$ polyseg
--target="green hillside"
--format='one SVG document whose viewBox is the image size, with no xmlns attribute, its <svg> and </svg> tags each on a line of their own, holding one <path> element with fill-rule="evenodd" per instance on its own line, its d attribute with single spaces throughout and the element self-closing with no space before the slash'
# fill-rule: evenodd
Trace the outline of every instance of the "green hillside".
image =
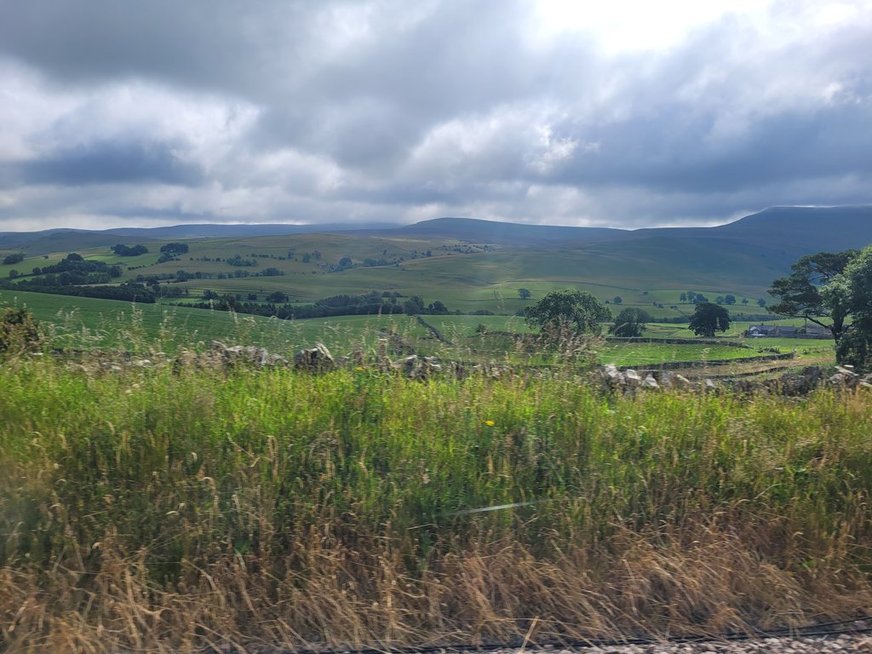
<svg viewBox="0 0 872 654">
<path fill-rule="evenodd" d="M 2 235 L 0 257 L 20 252 L 26 257 L 20 262 L 0 266 L 0 279 L 9 283 L 40 281 L 32 270 L 58 263 L 69 251 L 122 268 L 122 275 L 111 283 L 133 282 L 159 284 L 163 293 L 185 303 L 201 301 L 206 291 L 261 303 L 277 291 L 289 296 L 291 303 L 309 303 L 331 296 L 376 291 L 443 301 L 451 311 L 514 314 L 550 290 L 567 287 L 584 288 L 606 301 L 645 308 L 661 319 L 677 319 L 693 310 L 679 302 L 682 293 L 692 290 L 712 298 L 732 293 L 738 300 L 731 312 L 753 319 L 762 313 L 757 305 L 774 279 L 785 274 L 794 260 L 811 251 L 864 246 L 872 241 L 872 207 L 830 209 L 776 208 L 752 215 L 726 226 L 708 228 L 624 230 L 508 224 L 455 218 L 434 220 L 396 229 L 294 233 L 296 226 L 201 226 L 97 232 L 58 230 L 28 235 Z M 170 241 L 169 234 L 226 234 L 229 228 L 258 235 L 187 238 L 189 252 L 161 261 L 159 248 Z M 109 248 L 118 243 L 146 245 L 149 253 L 134 257 L 118 257 Z M 517 293 L 522 287 L 532 292 L 530 300 L 522 300 Z M 271 229 L 285 233 L 265 235 Z"/>
</svg>

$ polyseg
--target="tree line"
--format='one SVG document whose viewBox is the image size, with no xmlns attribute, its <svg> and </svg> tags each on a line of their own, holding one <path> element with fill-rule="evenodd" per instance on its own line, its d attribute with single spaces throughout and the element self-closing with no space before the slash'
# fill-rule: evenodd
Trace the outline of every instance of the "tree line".
<svg viewBox="0 0 872 654">
<path fill-rule="evenodd" d="M 233 294 L 220 294 L 207 289 L 203 294 L 204 301 L 183 305 L 198 308 L 219 310 L 284 319 L 322 318 L 349 315 L 425 314 L 442 315 L 449 313 L 447 306 L 439 300 L 426 304 L 420 296 L 412 296 L 400 303 L 398 293 L 373 291 L 359 295 L 342 294 L 319 299 L 310 304 L 289 304 L 290 297 L 282 291 L 276 291 L 266 297 L 266 302 L 244 301 Z"/>
</svg>

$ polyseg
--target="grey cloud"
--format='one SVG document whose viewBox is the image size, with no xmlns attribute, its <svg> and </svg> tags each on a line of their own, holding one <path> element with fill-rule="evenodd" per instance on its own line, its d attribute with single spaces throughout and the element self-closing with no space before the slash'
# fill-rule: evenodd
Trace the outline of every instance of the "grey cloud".
<svg viewBox="0 0 872 654">
<path fill-rule="evenodd" d="M 22 163 L 16 167 L 21 180 L 26 184 L 49 185 L 82 185 L 145 182 L 190 186 L 198 184 L 203 180 L 202 172 L 197 166 L 183 160 L 175 153 L 172 144 L 135 141 L 122 142 L 109 141 L 88 144 L 54 152 L 47 157 Z"/>
<path fill-rule="evenodd" d="M 241 14 L 239 4 L 228 0 L 177 3 L 170 0 L 155 0 L 145 3 L 118 3 L 111 0 L 93 0 L 57 3 L 50 0 L 34 0 L 24 3 L 4 2 L 0 24 L 0 52 L 29 63 L 68 84 L 97 84 L 109 80 L 140 77 L 165 80 L 183 87 L 227 91 L 250 92 L 276 74 L 276 63 L 294 59 L 303 41 L 308 14 L 300 4 L 270 3 L 246 6 Z"/>
<path fill-rule="evenodd" d="M 598 143 L 596 151 L 579 153 L 558 176 L 557 181 L 581 185 L 643 185 L 666 190 L 695 190 L 701 193 L 763 186 L 773 182 L 795 179 L 810 179 L 841 174 L 872 174 L 872 134 L 864 127 L 872 123 L 872 107 L 845 106 L 801 112 L 793 111 L 757 119 L 725 146 L 713 146 L 707 142 L 715 116 L 698 116 L 680 107 L 669 108 L 655 115 L 642 116 L 626 122 L 583 131 L 585 137 Z"/>
<path fill-rule="evenodd" d="M 43 80 L 47 107 L 55 94 L 81 94 L 82 102 L 25 135 L 36 154 L 27 160 L 0 152 L 0 187 L 6 192 L 4 215 L 30 215 L 54 202 L 62 213 L 66 187 L 118 187 L 112 203 L 83 193 L 71 203 L 83 213 L 113 215 L 120 220 L 177 215 L 215 219 L 316 220 L 425 218 L 424 211 L 507 219 L 630 225 L 716 219 L 774 204 L 872 202 L 872 66 L 866 53 L 872 38 L 872 11 L 850 24 L 768 43 L 742 18 L 730 17 L 695 31 L 673 50 L 604 56 L 588 38 L 572 33 L 535 43 L 528 35 L 533 3 L 456 0 L 417 2 L 194 2 L 117 3 L 112 0 L 0 2 L 0 56 Z M 178 127 L 140 115 L 120 126 L 107 91 L 135 83 L 178 97 L 186 112 Z M 215 117 L 196 137 L 185 133 L 204 100 L 232 115 L 237 102 L 255 116 L 224 133 Z M 774 4 L 773 10 L 793 19 L 794 4 Z M 38 197 L 28 187 L 59 187 Z M 146 106 L 162 111 L 159 99 Z"/>
<path fill-rule="evenodd" d="M 487 113 L 495 107 L 536 97 L 544 102 L 564 91 L 568 83 L 583 86 L 585 71 L 590 67 L 591 51 L 585 42 L 562 40 L 540 51 L 530 50 L 524 41 L 523 28 L 526 11 L 515 2 L 495 3 L 447 2 L 438 4 L 425 19 L 399 30 L 393 23 L 393 11 L 402 5 L 388 4 L 370 20 L 374 36 L 352 47 L 343 59 L 326 61 L 313 76 L 283 92 L 268 91 L 271 98 L 261 118 L 259 139 L 260 143 L 289 143 L 313 152 L 325 151 L 342 164 L 359 168 L 397 164 L 436 126 L 445 121 Z"/>
</svg>

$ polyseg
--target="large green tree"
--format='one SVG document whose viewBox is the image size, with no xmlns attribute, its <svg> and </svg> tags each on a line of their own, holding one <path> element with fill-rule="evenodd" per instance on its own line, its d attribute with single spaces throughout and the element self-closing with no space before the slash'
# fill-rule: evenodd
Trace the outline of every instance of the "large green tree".
<svg viewBox="0 0 872 654">
<path fill-rule="evenodd" d="M 649 313 L 643 309 L 635 308 L 624 308 L 615 319 L 614 324 L 609 328 L 609 332 L 620 337 L 637 337 L 641 335 L 647 323 L 651 322 L 653 319 Z"/>
<path fill-rule="evenodd" d="M 694 312 L 691 316 L 688 328 L 698 335 L 710 338 L 714 337 L 716 331 L 724 332 L 728 329 L 731 322 L 728 311 L 719 305 L 707 302 L 701 302 L 696 305 Z"/>
<path fill-rule="evenodd" d="M 553 329 L 561 330 L 567 328 L 576 333 L 588 333 L 599 334 L 601 330 L 600 323 L 611 320 L 611 313 L 598 299 L 588 292 L 568 289 L 550 292 L 534 305 L 525 309 L 525 313 L 528 324 L 539 327 L 544 330 Z"/>
<path fill-rule="evenodd" d="M 850 262 L 858 256 L 857 249 L 834 253 L 821 252 L 800 258 L 791 268 L 792 272 L 789 276 L 777 279 L 773 282 L 769 294 L 778 299 L 777 303 L 768 307 L 773 313 L 786 316 L 806 319 L 829 330 L 837 344 L 845 332 L 846 322 L 852 311 L 845 295 L 834 288 L 828 292 L 823 291 L 843 273 Z"/>
<path fill-rule="evenodd" d="M 844 364 L 851 364 L 862 370 L 872 370 L 872 245 L 855 254 L 847 264 L 842 273 L 836 276 L 819 291 L 823 301 L 831 306 L 838 306 L 852 319 L 843 327 L 836 343 L 837 360 Z"/>
</svg>

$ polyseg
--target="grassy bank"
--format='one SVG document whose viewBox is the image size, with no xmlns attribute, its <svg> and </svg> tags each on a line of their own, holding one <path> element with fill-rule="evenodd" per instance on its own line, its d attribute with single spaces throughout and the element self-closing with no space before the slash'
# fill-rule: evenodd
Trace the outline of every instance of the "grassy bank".
<svg viewBox="0 0 872 654">
<path fill-rule="evenodd" d="M 134 369 L 95 375 L 50 359 L 7 363 L 0 370 L 0 646 L 10 651 L 190 651 L 211 643 L 358 646 L 557 636 L 605 636 L 713 631 L 847 616 L 872 604 L 872 520 L 868 509 L 872 487 L 872 406 L 869 395 L 820 392 L 801 403 L 777 398 L 668 394 L 608 397 L 573 377 L 443 380 L 420 383 L 361 369 L 311 376 L 284 370 L 222 373 Z"/>
</svg>

